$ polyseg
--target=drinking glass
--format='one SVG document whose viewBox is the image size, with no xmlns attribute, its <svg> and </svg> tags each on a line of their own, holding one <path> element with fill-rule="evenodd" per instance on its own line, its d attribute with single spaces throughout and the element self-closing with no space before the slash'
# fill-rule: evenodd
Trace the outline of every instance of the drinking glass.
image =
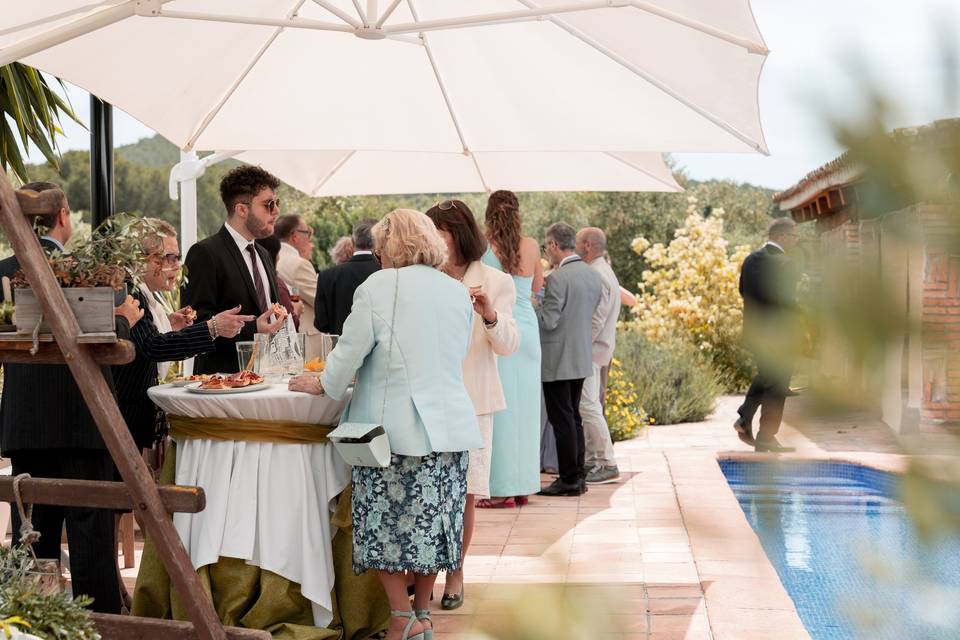
<svg viewBox="0 0 960 640">
<path fill-rule="evenodd" d="M 320 333 L 321 351 L 321 359 L 324 363 L 328 359 L 329 355 L 333 350 L 335 348 L 340 336 L 337 334 Z"/>
<path fill-rule="evenodd" d="M 254 357 L 255 350 L 254 349 L 255 341 L 239 341 L 235 343 L 238 358 L 239 370 L 249 369 L 255 373 L 258 373 L 258 363 Z"/>
</svg>

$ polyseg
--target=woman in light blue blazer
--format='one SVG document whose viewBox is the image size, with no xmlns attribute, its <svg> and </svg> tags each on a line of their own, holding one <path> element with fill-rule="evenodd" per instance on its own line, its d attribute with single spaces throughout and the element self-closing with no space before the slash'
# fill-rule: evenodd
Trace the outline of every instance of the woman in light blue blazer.
<svg viewBox="0 0 960 640">
<path fill-rule="evenodd" d="M 356 374 L 357 385 L 341 420 L 382 424 L 387 432 L 393 456 L 389 468 L 355 467 L 353 471 L 353 562 L 356 573 L 377 568 L 394 613 L 388 639 L 419 640 L 433 637 L 428 605 L 438 570 L 454 571 L 460 567 L 469 450 L 483 445 L 472 402 L 464 386 L 462 364 L 470 343 L 474 310 L 466 288 L 437 269 L 446 260 L 446 246 L 430 219 L 420 212 L 400 209 L 390 213 L 373 228 L 376 250 L 384 268 L 367 279 L 355 292 L 353 305 L 336 348 L 331 353 L 319 381 L 313 376 L 299 376 L 290 381 L 290 389 L 341 398 Z M 406 571 L 414 574 L 416 591 L 412 612 L 406 588 Z"/>
</svg>

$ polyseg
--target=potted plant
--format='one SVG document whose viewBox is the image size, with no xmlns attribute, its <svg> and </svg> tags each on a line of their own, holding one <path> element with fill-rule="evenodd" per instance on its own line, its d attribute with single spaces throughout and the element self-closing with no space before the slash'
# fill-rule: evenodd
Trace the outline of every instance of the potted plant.
<svg viewBox="0 0 960 640">
<path fill-rule="evenodd" d="M 93 601 L 85 595 L 72 600 L 66 593 L 57 590 L 52 591 L 41 586 L 42 578 L 34 573 L 34 561 L 28 551 L 21 547 L 0 547 L 0 638 L 17 638 L 24 640 L 101 640 L 86 606 Z"/>
<path fill-rule="evenodd" d="M 55 253 L 47 260 L 62 289 L 83 333 L 114 332 L 114 310 L 126 294 L 127 283 L 139 283 L 139 271 L 146 257 L 141 241 L 147 237 L 163 233 L 155 225 L 144 219 L 119 213 L 104 222 L 91 234 L 89 241 L 69 253 Z M 33 333 L 39 321 L 41 332 L 50 331 L 43 320 L 39 302 L 21 270 L 13 278 L 15 304 L 14 323 L 19 333 Z"/>
</svg>

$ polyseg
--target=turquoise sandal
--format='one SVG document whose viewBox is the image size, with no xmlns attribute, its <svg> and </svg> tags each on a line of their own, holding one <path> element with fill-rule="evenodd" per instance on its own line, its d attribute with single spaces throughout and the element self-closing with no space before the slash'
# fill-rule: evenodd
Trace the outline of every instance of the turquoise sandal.
<svg viewBox="0 0 960 640">
<path fill-rule="evenodd" d="M 417 619 L 417 615 L 412 611 L 401 611 L 391 610 L 391 615 L 395 617 L 408 618 L 408 621 L 402 633 L 401 640 L 427 640 L 423 632 L 417 634 L 413 636 L 408 635 L 414 623 Z"/>
<path fill-rule="evenodd" d="M 415 609 L 414 611 L 418 620 L 428 622 L 431 628 L 423 631 L 424 640 L 432 640 L 433 636 L 433 624 L 429 609 Z"/>
</svg>

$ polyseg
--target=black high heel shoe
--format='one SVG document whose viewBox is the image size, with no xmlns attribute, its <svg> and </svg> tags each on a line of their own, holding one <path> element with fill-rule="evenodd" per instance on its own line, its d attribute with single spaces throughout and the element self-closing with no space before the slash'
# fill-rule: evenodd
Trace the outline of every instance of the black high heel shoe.
<svg viewBox="0 0 960 640">
<path fill-rule="evenodd" d="M 450 594 L 444 593 L 444 594 L 441 600 L 441 608 L 444 610 L 455 610 L 462 606 L 464 599 L 464 586 L 462 585 L 458 594 Z"/>
</svg>

